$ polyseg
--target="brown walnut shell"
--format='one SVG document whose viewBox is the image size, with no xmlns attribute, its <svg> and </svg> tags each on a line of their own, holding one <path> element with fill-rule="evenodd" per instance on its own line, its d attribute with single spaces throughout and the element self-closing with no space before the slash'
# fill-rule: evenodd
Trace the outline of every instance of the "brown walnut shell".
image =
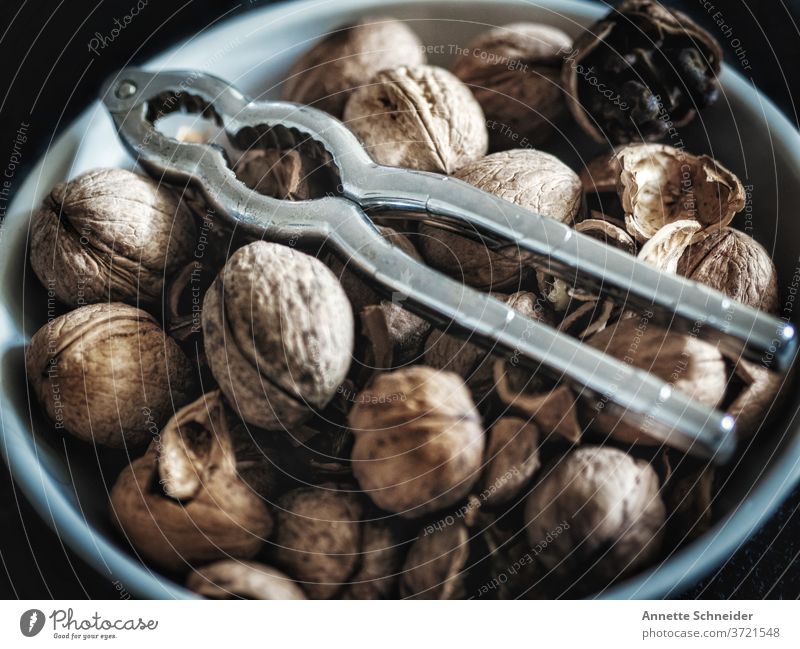
<svg viewBox="0 0 800 649">
<path fill-rule="evenodd" d="M 182 500 L 173 499 L 162 491 L 159 481 L 157 449 L 152 447 L 147 453 L 124 469 L 112 488 L 110 502 L 112 521 L 142 557 L 153 564 L 168 570 L 183 571 L 191 566 L 216 560 L 233 558 L 248 559 L 256 555 L 272 531 L 273 519 L 264 501 L 242 482 L 236 473 L 223 465 L 207 474 L 192 497 Z"/>
<path fill-rule="evenodd" d="M 545 141 L 554 129 L 554 125 L 566 112 L 566 104 L 560 87 L 561 51 L 570 51 L 572 42 L 569 36 L 557 28 L 535 23 L 513 23 L 484 32 L 471 41 L 454 62 L 451 69 L 456 76 L 469 86 L 482 108 L 489 128 L 490 148 L 495 151 L 535 146 Z"/>
<path fill-rule="evenodd" d="M 235 411 L 246 421 L 269 430 L 280 430 L 301 423 L 329 402 L 347 374 L 353 349 L 354 325 L 351 307 L 341 286 L 331 271 L 319 260 L 282 245 L 258 241 L 236 250 L 205 295 L 202 318 L 205 348 L 210 368 L 222 391 Z"/>
<path fill-rule="evenodd" d="M 74 307 L 100 302 L 117 301 L 153 307 L 161 298 L 165 280 L 189 261 L 197 246 L 197 232 L 192 214 L 174 190 L 151 179 L 123 169 L 98 169 L 83 174 L 54 188 L 32 220 L 30 259 L 33 270 L 42 283 L 67 305 Z"/>
<path fill-rule="evenodd" d="M 289 600 L 302 600 L 307 599 L 301 588 L 285 574 L 273 568 L 256 562 L 246 561 L 223 560 L 198 568 L 188 576 L 186 586 L 191 590 L 209 599 Z"/>
<path fill-rule="evenodd" d="M 365 494 L 381 508 L 408 518 L 417 517 L 453 505 L 466 495 L 479 476 L 484 448 L 484 437 L 479 415 L 462 380 L 452 372 L 441 372 L 425 366 L 411 366 L 394 372 L 377 375 L 371 386 L 359 394 L 348 418 L 349 424 L 356 438 L 352 453 L 353 472 Z"/>
<path fill-rule="evenodd" d="M 192 366 L 176 342 L 166 335 L 152 316 L 144 311 L 122 303 L 102 303 L 82 307 L 53 319 L 34 335 L 26 352 L 26 372 L 34 394 L 57 429 L 63 429 L 82 440 L 113 447 L 139 446 L 148 442 L 178 408 L 193 398 L 197 382 Z"/>
<path fill-rule="evenodd" d="M 402 553 L 403 547 L 388 525 L 379 521 L 365 523 L 362 527 L 361 563 L 343 594 L 343 599 L 354 599 L 367 600 L 391 598 L 396 588 L 402 563 Z"/>
<path fill-rule="evenodd" d="M 624 362 L 654 375 L 667 383 L 671 388 L 681 391 L 699 402 L 712 407 L 719 405 L 725 393 L 728 378 L 724 360 L 716 347 L 690 334 L 672 332 L 650 323 L 648 312 L 639 318 L 633 317 L 620 320 L 615 325 L 596 334 L 589 339 L 588 344 Z M 645 444 L 671 444 L 670 438 L 653 428 L 654 421 L 647 415 L 641 422 L 635 423 L 622 419 L 621 414 L 614 409 L 607 408 L 617 388 L 611 376 L 608 388 L 601 398 L 587 402 L 590 406 L 588 415 L 592 420 L 592 426 L 597 432 L 625 442 Z"/>
<path fill-rule="evenodd" d="M 327 599 L 335 596 L 349 580 L 356 567 L 361 545 L 362 532 L 360 523 L 361 505 L 354 494 L 334 491 L 325 487 L 296 489 L 281 496 L 276 504 L 276 529 L 270 553 L 276 563 L 297 580 L 311 599 Z"/>
<path fill-rule="evenodd" d="M 402 22 L 384 17 L 365 17 L 353 24 L 335 29 L 295 62 L 287 77 L 282 94 L 284 99 L 304 104 L 309 104 L 328 112 L 336 117 L 341 118 L 347 100 L 354 91 L 371 81 L 375 74 L 381 70 L 404 65 L 411 66 L 423 65 L 426 61 L 422 44 L 413 32 Z"/>
<path fill-rule="evenodd" d="M 494 423 L 488 433 L 488 439 L 480 499 L 483 504 L 491 507 L 505 503 L 515 497 L 534 474 L 541 464 L 539 457 L 540 431 L 534 422 L 511 416 L 504 416 Z"/>
<path fill-rule="evenodd" d="M 625 215 L 626 230 L 640 242 L 648 241 L 664 225 L 686 219 L 698 221 L 703 227 L 721 229 L 730 224 L 735 214 L 744 208 L 746 199 L 743 185 L 735 175 L 709 156 L 696 156 L 666 145 L 629 145 L 618 152 L 617 157 L 621 169 L 617 188 Z"/>
<path fill-rule="evenodd" d="M 482 110 L 468 88 L 447 70 L 432 66 L 404 66 L 381 71 L 366 85 L 353 92 L 345 108 L 344 119 L 350 129 L 361 139 L 371 156 L 380 164 L 450 174 L 466 164 L 486 154 L 488 146 L 488 136 Z"/>
<path fill-rule="evenodd" d="M 327 165 L 327 160 L 319 160 L 304 154 L 297 150 L 266 149 L 248 151 L 243 154 L 234 167 L 235 174 L 244 184 L 262 194 L 284 200 L 307 200 L 318 197 L 334 190 L 336 186 L 334 171 Z"/>
<path fill-rule="evenodd" d="M 435 599 L 439 600 L 460 599 L 466 594 L 464 581 L 465 577 L 464 569 L 469 555 L 469 532 L 461 521 L 446 519 L 438 528 L 428 534 L 427 529 L 420 533 L 409 551 L 403 569 L 401 580 L 401 596 L 410 599 Z"/>
<path fill-rule="evenodd" d="M 659 492 L 658 476 L 650 465 L 619 450 L 607 447 L 583 447 L 563 457 L 553 468 L 543 470 L 543 478 L 532 490 L 526 502 L 525 513 L 528 540 L 532 546 L 545 546 L 535 557 L 535 562 L 553 578 L 559 580 L 557 588 L 566 590 L 572 587 L 579 591 L 600 587 L 655 560 L 659 555 L 666 511 Z"/>
<path fill-rule="evenodd" d="M 530 211 L 571 224 L 582 208 L 582 186 L 577 174 L 554 156 L 534 149 L 518 149 L 491 154 L 462 167 L 454 177 Z M 502 253 L 491 251 L 479 242 L 423 223 L 419 228 L 422 254 L 430 265 L 462 280 L 469 285 L 486 290 L 496 290 L 519 287 L 525 267 L 530 259 L 530 255 L 510 248 Z"/>
</svg>

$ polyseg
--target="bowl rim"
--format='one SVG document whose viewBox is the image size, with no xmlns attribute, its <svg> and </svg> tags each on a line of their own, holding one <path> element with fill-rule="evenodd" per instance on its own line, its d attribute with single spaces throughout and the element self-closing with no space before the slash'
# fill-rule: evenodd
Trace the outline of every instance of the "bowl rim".
<svg viewBox="0 0 800 649">
<path fill-rule="evenodd" d="M 84 516 L 79 502 L 71 503 L 53 475 L 47 472 L 40 461 L 36 438 L 30 434 L 30 427 L 13 410 L 0 407 L 0 452 L 14 481 L 45 523 L 78 555 L 101 574 L 119 580 L 129 592 L 144 598 L 197 598 L 195 594 L 147 565 L 112 538 L 96 531 Z M 800 433 L 797 420 L 799 406 L 788 416 L 787 433 L 791 435 L 782 452 L 743 500 L 703 535 L 672 554 L 665 560 L 593 596 L 598 599 L 652 599 L 665 598 L 699 581 L 738 549 L 777 508 L 800 479 Z M 789 168 L 800 170 L 800 132 L 769 98 L 728 65 L 723 63 L 721 84 L 749 109 L 762 114 L 775 147 L 789 162 Z M 321 9 L 333 16 L 376 8 L 376 0 L 353 0 L 333 6 L 332 0 L 283 0 L 275 4 L 251 10 L 225 20 L 212 30 L 219 36 L 238 31 L 245 22 L 257 19 L 297 16 L 312 9 L 319 15 Z M 50 158 L 71 146 L 70 135 L 74 128 L 97 111 L 98 101 L 94 100 L 61 131 L 45 152 L 26 173 L 19 186 L 44 173 Z M 537 0 L 537 8 L 555 9 L 590 21 L 608 11 L 604 6 L 583 0 Z M 0 353 L 27 343 L 15 326 L 4 303 L 0 307 Z M 5 233 L 5 221 L 1 225 L 0 248 L 18 246 L 25 231 Z M 191 38 L 179 42 L 147 61 L 143 66 L 159 66 Z M 525 0 L 460 0 L 459 5 L 484 5 L 488 4 L 529 5 Z M 9 207 L 8 217 L 17 213 L 18 193 Z M 11 255 L 0 255 L 0 270 L 5 271 Z M 405 0 L 404 5 L 426 5 L 431 0 Z M 0 388 L 5 382 L 0 372 Z M 74 157 L 75 150 L 64 159 Z M 0 389 L 0 406 L 4 391 Z"/>
</svg>

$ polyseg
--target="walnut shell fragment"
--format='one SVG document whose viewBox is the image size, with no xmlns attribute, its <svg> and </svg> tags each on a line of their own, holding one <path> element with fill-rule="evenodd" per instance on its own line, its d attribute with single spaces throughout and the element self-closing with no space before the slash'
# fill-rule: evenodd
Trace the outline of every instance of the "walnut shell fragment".
<svg viewBox="0 0 800 649">
<path fill-rule="evenodd" d="M 360 522 L 361 506 L 355 494 L 335 491 L 324 486 L 295 489 L 281 496 L 276 504 L 276 529 L 270 553 L 276 564 L 297 580 L 310 599 L 327 599 L 335 596 L 348 581 L 356 567 L 361 545 L 362 532 Z"/>
<path fill-rule="evenodd" d="M 54 188 L 32 220 L 30 259 L 34 272 L 41 282 L 65 304 L 74 307 L 100 302 L 119 301 L 149 307 L 160 301 L 165 280 L 190 260 L 197 244 L 197 232 L 191 212 L 172 188 L 127 170 L 114 168 L 89 171 Z"/>
<path fill-rule="evenodd" d="M 504 416 L 496 421 L 489 430 L 484 473 L 482 479 L 482 503 L 491 507 L 505 503 L 513 499 L 534 474 L 541 464 L 539 456 L 540 433 L 538 427 L 531 421 L 509 416 Z"/>
<path fill-rule="evenodd" d="M 572 223 L 582 209 L 582 188 L 578 175 L 553 155 L 533 149 L 517 149 L 491 154 L 468 164 L 456 172 L 455 177 L 476 187 L 533 212 L 567 223 Z M 477 288 L 488 290 L 519 287 L 526 267 L 530 262 L 530 255 L 511 247 L 501 253 L 489 250 L 481 242 L 423 223 L 419 228 L 422 254 L 430 265 Z"/>
<path fill-rule="evenodd" d="M 316 259 L 285 246 L 258 241 L 237 250 L 215 280 L 204 299 L 202 319 L 205 348 L 210 368 L 222 391 L 235 411 L 246 421 L 269 430 L 280 430 L 301 423 L 329 402 L 347 374 L 353 349 L 354 325 L 351 307 L 341 286 L 331 271 Z"/>
<path fill-rule="evenodd" d="M 717 348 L 693 335 L 671 332 L 650 322 L 648 312 L 639 317 L 626 318 L 591 337 L 588 344 L 628 364 L 652 374 L 664 381 L 671 387 L 710 407 L 717 407 L 724 396 L 728 379 L 724 359 Z M 643 416 L 641 421 L 636 423 L 625 420 L 616 408 L 608 408 L 618 387 L 610 376 L 607 391 L 598 399 L 587 398 L 587 418 L 591 418 L 591 427 L 599 433 L 629 443 L 673 445 L 669 435 L 654 427 L 655 421 L 652 416 Z"/>
<path fill-rule="evenodd" d="M 423 366 L 411 366 L 397 371 L 377 375 L 371 386 L 359 394 L 347 420 L 356 438 L 352 453 L 353 472 L 363 491 L 381 508 L 408 518 L 418 517 L 454 504 L 466 495 L 479 476 L 484 448 L 484 437 L 479 415 L 464 384 L 457 375 Z"/>
<path fill-rule="evenodd" d="M 284 200 L 307 200 L 321 196 L 336 187 L 335 172 L 325 164 L 328 160 L 317 160 L 294 149 L 285 150 L 279 149 L 253 149 L 244 153 L 234 166 L 235 175 L 246 185 L 261 194 Z"/>
<path fill-rule="evenodd" d="M 469 89 L 456 77 L 441 67 L 421 66 L 404 66 L 383 70 L 375 75 L 371 83 L 355 90 L 348 101 L 344 111 L 344 120 L 348 126 L 362 141 L 373 159 L 380 164 L 450 174 L 466 164 L 486 154 L 488 146 L 488 136 L 482 111 Z"/>
<path fill-rule="evenodd" d="M 271 567 L 256 562 L 246 561 L 223 560 L 196 569 L 187 577 L 186 587 L 208 599 L 290 600 L 302 600 L 307 599 L 301 588 L 285 574 Z"/>
<path fill-rule="evenodd" d="M 453 63 L 452 72 L 469 86 L 482 108 L 487 120 L 491 149 L 495 151 L 541 144 L 554 130 L 555 124 L 566 112 L 566 105 L 560 86 L 561 52 L 570 50 L 572 42 L 569 36 L 557 28 L 535 23 L 514 23 L 486 31 L 470 41 Z"/>
<path fill-rule="evenodd" d="M 772 371 L 759 364 L 749 362 L 741 358 L 736 360 L 735 375 L 743 385 L 738 394 L 726 408 L 726 412 L 736 419 L 736 434 L 739 439 L 749 439 L 765 427 L 777 413 L 793 383 L 793 369 L 790 376 Z"/>
<path fill-rule="evenodd" d="M 589 446 L 581 448 L 565 456 L 551 468 L 543 471 L 543 478 L 533 489 L 528 497 L 525 508 L 527 536 L 531 545 L 547 543 L 546 550 L 536 554 L 534 562 L 554 580 L 557 593 L 580 594 L 606 585 L 655 559 L 659 555 L 666 511 L 660 495 L 658 476 L 649 464 L 614 448 Z"/>
<path fill-rule="evenodd" d="M 396 536 L 388 525 L 379 521 L 369 521 L 362 526 L 362 541 L 360 565 L 342 594 L 344 599 L 374 600 L 391 598 L 399 580 L 403 548 Z"/>
<path fill-rule="evenodd" d="M 665 144 L 629 145 L 618 152 L 617 157 L 621 169 L 617 189 L 625 215 L 626 230 L 640 242 L 646 241 L 665 225 L 684 219 L 696 220 L 705 228 L 721 229 L 730 224 L 735 214 L 744 208 L 746 199 L 743 185 L 737 177 L 715 160 L 705 155 L 696 156 Z"/>
<path fill-rule="evenodd" d="M 439 600 L 460 599 L 465 595 L 464 570 L 469 554 L 469 534 L 467 528 L 459 521 L 450 522 L 448 518 L 438 528 L 428 534 L 427 529 L 420 533 L 409 551 L 403 569 L 401 580 L 401 597 L 412 599 L 435 599 Z"/>
<path fill-rule="evenodd" d="M 596 141 L 617 143 L 641 140 L 657 140 L 690 122 L 699 110 L 714 103 L 719 95 L 718 78 L 723 52 L 714 37 L 684 14 L 653 0 L 625 0 L 611 10 L 607 16 L 585 30 L 576 40 L 572 49 L 564 54 L 562 81 L 569 100 L 569 107 L 576 121 Z"/>
<path fill-rule="evenodd" d="M 346 103 L 352 93 L 369 82 L 378 71 L 401 66 L 416 66 L 425 64 L 424 49 L 420 40 L 404 23 L 390 18 L 376 16 L 363 18 L 354 23 L 334 30 L 298 59 L 290 70 L 282 92 L 283 98 L 289 101 L 312 105 L 328 112 L 340 119 Z"/>
<path fill-rule="evenodd" d="M 109 447 L 135 447 L 147 443 L 172 415 L 173 411 L 188 402 L 195 394 L 197 379 L 190 362 L 175 341 L 166 335 L 152 316 L 144 311 L 122 303 L 101 303 L 82 307 L 53 319 L 35 333 L 26 351 L 25 361 L 27 377 L 37 399 L 57 429 L 62 429 L 80 439 Z"/>
</svg>

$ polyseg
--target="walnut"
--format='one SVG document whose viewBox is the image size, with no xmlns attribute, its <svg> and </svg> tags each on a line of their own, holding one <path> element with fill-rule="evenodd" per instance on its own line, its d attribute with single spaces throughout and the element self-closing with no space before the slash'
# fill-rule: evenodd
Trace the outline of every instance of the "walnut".
<svg viewBox="0 0 800 649">
<path fill-rule="evenodd" d="M 489 431 L 482 485 L 483 504 L 494 506 L 506 503 L 516 496 L 540 466 L 539 452 L 540 436 L 539 430 L 534 422 L 510 416 L 504 416 L 495 422 Z"/>
<path fill-rule="evenodd" d="M 448 518 L 440 525 L 427 527 L 420 533 L 409 551 L 403 568 L 401 580 L 401 594 L 404 598 L 445 600 L 462 598 L 465 594 L 465 574 L 464 570 L 469 554 L 469 532 L 462 522 Z"/>
<path fill-rule="evenodd" d="M 197 380 L 190 363 L 175 341 L 167 337 L 154 318 L 144 311 L 121 303 L 103 303 L 82 307 L 53 319 L 34 335 L 26 352 L 26 370 L 33 392 L 55 426 L 81 439 L 105 446 L 122 447 L 143 445 L 162 427 L 176 408 L 186 403 L 194 396 Z"/>
<path fill-rule="evenodd" d="M 474 38 L 452 64 L 452 72 L 469 86 L 484 111 L 489 128 L 490 146 L 494 151 L 540 144 L 554 131 L 554 125 L 566 112 L 566 105 L 560 86 L 561 52 L 570 50 L 572 42 L 567 34 L 556 28 L 536 23 L 515 23 L 489 30 Z"/>
<path fill-rule="evenodd" d="M 441 372 L 425 366 L 411 366 L 404 369 L 378 375 L 371 386 L 359 394 L 348 418 L 349 424 L 356 437 L 352 455 L 353 472 L 364 492 L 381 508 L 405 517 L 418 517 L 454 504 L 466 495 L 479 476 L 484 448 L 484 437 L 479 416 L 461 379 L 451 372 Z"/>
<path fill-rule="evenodd" d="M 454 372 L 462 378 L 470 389 L 474 398 L 480 403 L 494 385 L 493 366 L 496 356 L 483 346 L 449 333 L 447 329 L 435 329 L 426 340 L 424 360 L 426 364 L 434 368 Z M 546 324 L 553 324 L 552 317 L 542 300 L 533 293 L 521 291 L 508 296 L 494 295 L 527 318 Z"/>
<path fill-rule="evenodd" d="M 301 588 L 285 574 L 273 568 L 256 562 L 246 561 L 223 560 L 196 569 L 189 576 L 186 584 L 189 589 L 209 599 L 294 600 L 307 599 Z"/>
<path fill-rule="evenodd" d="M 582 208 L 582 187 L 577 174 L 551 154 L 531 149 L 519 149 L 491 154 L 464 166 L 454 175 L 459 179 L 526 209 L 571 224 Z M 420 227 L 421 252 L 429 264 L 477 288 L 496 290 L 519 287 L 531 255 L 510 248 L 502 253 L 493 252 L 479 242 L 423 223 Z"/>
<path fill-rule="evenodd" d="M 267 149 L 263 150 L 251 150 L 244 153 L 234 166 L 235 175 L 246 185 L 259 193 L 279 199 L 294 200 L 307 200 L 321 196 L 328 192 L 334 191 L 336 184 L 333 170 L 320 161 L 303 154 L 297 150 Z"/>
<path fill-rule="evenodd" d="M 239 415 L 246 421 L 270 430 L 280 430 L 300 423 L 329 402 L 348 371 L 353 347 L 354 325 L 351 309 L 343 289 L 329 269 L 316 259 L 281 245 L 259 241 L 241 248 L 231 257 L 205 295 L 202 319 L 205 348 L 210 368 L 221 389 Z"/>
<path fill-rule="evenodd" d="M 432 66 L 404 66 L 380 71 L 373 79 L 371 84 L 363 86 L 353 92 L 344 110 L 344 119 L 348 126 L 362 141 L 373 158 L 380 164 L 450 174 L 466 164 L 486 154 L 488 143 L 488 136 L 481 108 L 467 87 L 447 70 Z"/>
<path fill-rule="evenodd" d="M 72 307 L 101 302 L 120 301 L 152 308 L 160 301 L 165 279 L 182 267 L 191 257 L 197 243 L 196 227 L 191 213 L 173 190 L 151 179 L 123 169 L 100 169 L 85 173 L 54 188 L 32 220 L 30 259 L 35 275 L 59 300 Z"/>
<path fill-rule="evenodd" d="M 342 594 L 344 599 L 388 599 L 393 595 L 398 579 L 402 562 L 401 554 L 403 547 L 389 526 L 381 521 L 369 521 L 362 526 L 361 564 Z"/>
<path fill-rule="evenodd" d="M 272 531 L 273 519 L 263 498 L 242 480 L 238 472 L 233 440 L 224 424 L 225 415 L 218 412 L 222 405 L 215 392 L 177 412 L 142 458 L 137 459 L 120 474 L 111 492 L 112 520 L 137 551 L 152 563 L 171 570 L 185 570 L 188 566 L 224 558 L 253 558 Z"/>
<path fill-rule="evenodd" d="M 528 540 L 532 546 L 546 546 L 544 550 L 535 554 L 534 560 L 549 577 L 558 580 L 557 587 L 563 589 L 572 587 L 580 591 L 606 586 L 610 582 L 647 564 L 658 557 L 666 511 L 659 493 L 658 477 L 650 465 L 619 450 L 607 447 L 583 447 L 565 456 L 552 467 L 543 471 L 543 478 L 535 485 L 526 502 L 525 513 Z"/>
<path fill-rule="evenodd" d="M 413 32 L 402 22 L 384 17 L 365 17 L 355 23 L 333 31 L 294 63 L 283 88 L 283 98 L 290 101 L 313 105 L 340 118 L 348 98 L 354 91 L 368 83 L 378 71 L 403 65 L 416 66 L 425 64 L 425 56 L 422 44 Z"/>
<path fill-rule="evenodd" d="M 355 494 L 335 491 L 325 485 L 320 487 L 295 489 L 280 497 L 276 505 L 277 512 L 276 529 L 270 553 L 276 564 L 297 580 L 311 599 L 326 599 L 335 596 L 349 579 L 355 570 L 361 545 L 361 505 Z"/>
<path fill-rule="evenodd" d="M 724 360 L 716 347 L 692 335 L 672 332 L 651 323 L 646 315 L 640 318 L 634 317 L 622 319 L 614 325 L 592 336 L 587 342 L 593 347 L 636 367 L 647 371 L 666 382 L 673 388 L 710 407 L 717 407 L 724 396 L 727 382 L 727 374 Z M 620 413 L 605 408 L 617 388 L 611 376 L 606 393 L 596 400 L 590 400 L 591 408 L 588 417 L 592 419 L 592 427 L 598 432 L 625 442 L 645 444 L 672 444 L 669 436 L 665 439 L 656 431 L 650 429 L 654 421 L 645 416 L 640 423 L 635 424 L 621 419 Z"/>
<path fill-rule="evenodd" d="M 575 229 L 583 234 L 599 240 L 611 246 L 632 254 L 636 254 L 636 244 L 632 237 L 624 230 L 607 219 L 587 218 L 574 225 Z"/>
<path fill-rule="evenodd" d="M 760 365 L 739 358 L 735 360 L 735 374 L 741 385 L 732 402 L 727 406 L 726 411 L 736 419 L 736 434 L 739 439 L 748 439 L 766 427 L 771 419 L 777 414 L 789 390 L 793 384 L 793 377 L 774 372 Z"/>
<path fill-rule="evenodd" d="M 375 285 L 366 281 L 337 257 L 332 255 L 326 263 L 338 278 L 348 297 L 354 312 L 360 316 L 364 327 L 364 308 L 377 305 L 380 309 L 380 318 L 385 325 L 388 338 L 387 343 L 391 347 L 389 363 L 377 369 L 387 369 L 396 364 L 403 364 L 419 356 L 424 339 L 430 328 L 430 324 L 422 318 L 410 312 L 402 306 L 408 296 L 393 295 L 387 300 L 375 290 Z M 407 236 L 387 227 L 378 226 L 379 233 L 391 243 L 416 260 L 421 261 L 421 257 Z M 374 310 L 369 311 L 376 315 Z"/>
<path fill-rule="evenodd" d="M 715 160 L 706 155 L 696 156 L 665 144 L 629 145 L 618 152 L 617 159 L 620 171 L 616 188 L 625 214 L 626 230 L 640 242 L 648 240 L 664 225 L 683 219 L 696 220 L 704 226 L 721 229 L 730 224 L 735 214 L 745 207 L 745 191 L 739 179 Z"/>
</svg>

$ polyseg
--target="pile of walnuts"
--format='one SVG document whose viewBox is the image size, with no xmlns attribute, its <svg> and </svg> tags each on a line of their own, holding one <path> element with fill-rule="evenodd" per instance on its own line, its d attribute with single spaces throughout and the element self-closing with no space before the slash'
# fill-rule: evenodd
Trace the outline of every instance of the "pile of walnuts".
<svg viewBox="0 0 800 649">
<path fill-rule="evenodd" d="M 121 537 L 142 559 L 210 598 L 462 598 L 543 597 L 590 593 L 652 563 L 709 525 L 714 491 L 714 470 L 650 436 L 646 423 L 622 422 L 605 395 L 588 396 L 425 320 L 376 290 L 330 253 L 245 239 L 211 216 L 196 196 L 123 169 L 100 169 L 55 186 L 32 222 L 30 264 L 49 295 L 63 306 L 32 338 L 26 357 L 27 380 L 53 427 L 98 447 L 123 448 L 130 460 L 110 490 L 110 516 Z M 573 227 L 671 273 L 704 282 L 753 307 L 776 313 L 779 302 L 775 266 L 763 246 L 730 224 L 746 200 L 740 179 L 714 159 L 654 142 L 665 131 L 652 122 L 652 92 L 618 71 L 623 25 L 612 16 L 584 34 L 578 49 L 564 32 L 544 25 L 517 23 L 478 34 L 448 69 L 427 64 L 424 46 L 406 23 L 370 17 L 331 33 L 297 61 L 284 83 L 284 99 L 314 105 L 346 121 L 378 163 L 446 174 Z M 651 316 L 565 281 L 517 251 L 490 249 L 477 238 L 398 214 L 380 216 L 380 234 L 412 256 L 538 320 L 657 376 L 694 398 L 735 414 L 741 437 L 756 434 L 778 396 L 781 379 L 764 368 L 727 356 L 695 334 L 673 333 L 651 322 Z M 620 8 L 661 27 L 664 43 L 650 41 L 649 63 L 661 70 L 660 46 L 692 73 L 686 96 L 669 94 L 682 125 L 694 115 L 685 105 L 692 97 L 712 101 L 718 58 L 696 56 L 692 43 L 713 53 L 708 35 L 681 16 L 637 0 Z M 287 200 L 314 198 L 330 179 L 297 151 L 242 151 L 234 170 L 254 190 Z M 584 168 L 575 170 L 542 149 L 571 117 L 593 134 L 606 128 L 617 146 L 590 150 Z M 583 56 L 614 78 L 614 91 L 633 107 L 629 124 L 600 98 L 579 64 Z"/>
</svg>

